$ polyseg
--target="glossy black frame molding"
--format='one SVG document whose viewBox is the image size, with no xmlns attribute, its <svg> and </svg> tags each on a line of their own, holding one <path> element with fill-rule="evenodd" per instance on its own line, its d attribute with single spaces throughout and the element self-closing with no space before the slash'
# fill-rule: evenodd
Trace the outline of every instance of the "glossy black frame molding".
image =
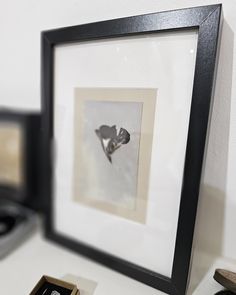
<svg viewBox="0 0 236 295">
<path fill-rule="evenodd" d="M 39 194 L 39 180 L 40 176 L 39 161 L 40 146 L 39 145 L 40 139 L 40 135 L 41 117 L 40 113 L 32 112 L 12 111 L 8 109 L 0 109 L 0 123 L 15 123 L 22 128 L 23 136 L 23 148 L 22 152 L 23 162 L 22 161 L 23 184 L 21 188 L 16 187 L 11 185 L 0 185 L 0 193 L 1 199 L 4 199 L 14 201 L 31 208 L 37 210 L 41 209 L 40 199 Z"/>
<path fill-rule="evenodd" d="M 214 75 L 217 57 L 217 46 L 220 28 L 221 16 L 221 4 L 149 14 L 93 23 L 46 31 L 42 33 L 42 95 L 43 117 L 43 160 L 44 166 L 43 170 L 44 180 L 42 185 L 44 189 L 43 194 L 46 198 L 46 237 L 120 272 L 160 290 L 173 295 L 184 295 L 186 291 L 190 262 L 200 182 L 209 115 L 214 82 Z M 198 39 L 194 81 L 186 153 L 177 231 L 171 279 L 167 277 L 98 250 L 94 247 L 75 241 L 55 232 L 53 222 L 53 190 L 52 186 L 53 178 L 53 159 L 52 155 L 53 143 L 53 93 L 54 49 L 55 45 L 88 41 L 92 42 L 97 40 L 141 35 L 184 30 L 198 29 Z"/>
</svg>

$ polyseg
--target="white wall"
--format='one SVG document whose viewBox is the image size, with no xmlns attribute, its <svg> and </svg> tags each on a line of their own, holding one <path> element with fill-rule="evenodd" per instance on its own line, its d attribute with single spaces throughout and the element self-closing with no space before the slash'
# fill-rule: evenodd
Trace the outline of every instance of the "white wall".
<svg viewBox="0 0 236 295">
<path fill-rule="evenodd" d="M 211 4 L 223 2 L 224 22 L 216 87 L 209 142 L 200 200 L 196 236 L 196 246 L 200 249 L 236 259 L 236 183 L 235 179 L 236 173 L 236 54 L 234 42 L 234 34 L 236 30 L 236 0 L 210 0 L 206 1 L 202 0 L 168 0 L 122 0 L 118 1 L 104 0 L 89 0 L 85 1 L 77 0 L 44 0 L 38 1 L 34 0 L 8 1 L 0 0 L 0 105 L 19 108 L 40 109 L 40 31 L 58 27 L 139 14 L 185 7 Z"/>
</svg>

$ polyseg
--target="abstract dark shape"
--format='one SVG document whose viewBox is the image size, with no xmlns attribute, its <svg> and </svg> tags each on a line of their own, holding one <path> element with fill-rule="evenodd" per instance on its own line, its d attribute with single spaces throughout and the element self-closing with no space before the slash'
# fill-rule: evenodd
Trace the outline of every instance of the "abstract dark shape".
<svg viewBox="0 0 236 295">
<path fill-rule="evenodd" d="M 111 127 L 106 125 L 102 125 L 99 127 L 100 128 L 95 130 L 95 132 L 99 138 L 104 152 L 110 163 L 112 163 L 112 160 L 111 155 L 119 148 L 124 144 L 127 144 L 130 140 L 130 135 L 128 131 L 126 129 L 122 128 L 117 128 L 115 124 Z"/>
</svg>

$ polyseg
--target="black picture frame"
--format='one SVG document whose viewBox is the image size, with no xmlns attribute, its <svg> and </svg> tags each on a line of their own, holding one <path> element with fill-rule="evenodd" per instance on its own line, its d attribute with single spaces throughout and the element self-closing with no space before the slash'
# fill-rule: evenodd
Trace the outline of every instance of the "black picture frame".
<svg viewBox="0 0 236 295">
<path fill-rule="evenodd" d="M 0 186 L 0 194 L 2 199 L 10 200 L 21 204 L 36 210 L 41 210 L 42 205 L 40 199 L 39 193 L 40 165 L 39 161 L 40 151 L 40 141 L 41 131 L 40 133 L 41 125 L 41 114 L 38 112 L 22 111 L 18 111 L 7 109 L 0 109 L 0 123 L 9 124 L 13 123 L 19 126 L 22 130 L 22 142 L 23 140 L 22 154 L 21 156 L 23 160 L 22 165 L 23 182 L 21 187 L 18 187 L 6 184 Z"/>
<path fill-rule="evenodd" d="M 43 161 L 44 165 L 43 172 L 44 177 L 43 181 L 44 195 L 47 199 L 46 218 L 46 237 L 130 277 L 172 295 L 185 295 L 190 264 L 194 229 L 197 207 L 201 174 L 207 131 L 208 121 L 211 105 L 214 82 L 214 76 L 217 59 L 217 46 L 220 33 L 221 13 L 221 4 L 204 6 L 123 18 L 46 31 L 42 32 L 42 95 L 43 117 Z M 65 237 L 54 230 L 53 217 L 53 205 L 52 201 L 53 195 L 52 183 L 53 175 L 53 159 L 52 155 L 53 141 L 53 81 L 54 59 L 54 49 L 55 45 L 77 42 L 92 41 L 120 37 L 125 37 L 171 31 L 177 31 L 197 28 L 198 35 L 197 51 L 192 99 L 183 178 L 179 214 L 172 272 L 171 278 L 169 278 L 98 250 L 92 247 Z"/>
</svg>

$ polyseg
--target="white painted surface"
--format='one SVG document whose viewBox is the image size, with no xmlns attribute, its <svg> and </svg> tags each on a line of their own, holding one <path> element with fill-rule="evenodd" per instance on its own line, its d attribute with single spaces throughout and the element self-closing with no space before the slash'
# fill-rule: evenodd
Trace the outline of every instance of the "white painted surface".
<svg viewBox="0 0 236 295">
<path fill-rule="evenodd" d="M 160 295 L 164 293 L 124 276 L 93 262 L 86 259 L 76 254 L 51 243 L 44 241 L 39 234 L 36 234 L 8 257 L 0 262 L 0 274 L 1 294 L 8 295 L 12 294 L 21 295 L 28 295 L 40 278 L 44 274 L 58 278 L 62 277 L 69 273 L 92 281 L 97 285 L 93 295 L 118 295 L 122 294 L 133 295 Z M 80 295 L 85 295 L 84 292 Z M 85 288 L 84 284 L 82 289 Z M 92 295 L 91 293 L 86 295 Z"/>
<path fill-rule="evenodd" d="M 78 282 L 81 291 L 81 295 L 118 295 L 122 294 L 126 295 L 164 295 L 164 293 L 143 284 L 111 270 L 105 267 L 88 260 L 83 257 L 50 242 L 44 240 L 39 232 L 35 234 L 9 256 L 0 261 L 0 274 L 1 294 L 9 295 L 11 294 L 24 295 L 28 295 L 40 278 L 44 274 L 59 278 L 65 278 L 74 283 Z M 213 256 L 202 253 L 198 253 L 201 263 L 201 272 L 191 278 L 190 286 L 187 295 L 199 295 L 214 294 L 223 288 L 211 278 L 214 274 L 215 268 L 226 268 L 233 271 L 236 267 L 236 261 Z M 196 279 L 200 279 L 200 284 L 198 280 L 196 289 Z M 211 268 L 207 267 L 211 261 Z"/>
<path fill-rule="evenodd" d="M 201 257 L 201 276 L 200 283 L 198 283 L 196 288 L 194 288 L 194 284 L 195 278 L 196 276 L 192 277 L 192 278 L 188 294 L 199 295 L 211 294 L 215 294 L 220 291 L 225 289 L 224 287 L 213 279 L 214 274 L 216 269 L 220 268 L 222 269 L 226 269 L 230 271 L 235 272 L 236 266 L 236 260 L 228 259 L 221 257 L 215 257 L 211 255 L 207 255 L 203 253 L 199 253 L 199 257 Z M 209 263 L 211 260 L 211 264 L 209 268 Z M 205 268 L 207 265 L 208 264 L 208 268 Z"/>
<path fill-rule="evenodd" d="M 46 29 L 126 16 L 171 9 L 219 3 L 223 3 L 224 17 L 218 73 L 216 84 L 215 102 L 213 110 L 209 144 L 200 200 L 196 234 L 196 248 L 222 255 L 236 259 L 236 237 L 235 233 L 236 217 L 236 183 L 235 179 L 236 171 L 236 51 L 234 41 L 234 35 L 236 31 L 236 1 L 232 0 L 151 0 L 131 0 L 127 1 L 91 0 L 83 1 L 71 0 L 51 1 L 41 0 L 4 1 L 0 0 L 0 33 L 1 39 L 0 70 L 0 105 L 19 108 L 40 109 L 40 31 Z M 9 258 L 13 263 L 15 258 L 21 265 L 28 257 L 28 252 L 35 251 L 28 244 L 27 251 L 20 252 L 19 256 L 14 255 Z M 2 273 L 8 264 L 8 260 L 0 263 L 1 278 L 12 278 L 12 271 Z M 38 278 L 37 267 L 27 272 L 37 280 Z M 149 287 L 140 287 L 143 293 L 147 294 Z M 192 267 L 197 268 L 199 261 L 195 259 Z M 25 279 L 19 284 L 26 285 Z M 14 275 L 16 279 L 19 272 Z"/>
</svg>

